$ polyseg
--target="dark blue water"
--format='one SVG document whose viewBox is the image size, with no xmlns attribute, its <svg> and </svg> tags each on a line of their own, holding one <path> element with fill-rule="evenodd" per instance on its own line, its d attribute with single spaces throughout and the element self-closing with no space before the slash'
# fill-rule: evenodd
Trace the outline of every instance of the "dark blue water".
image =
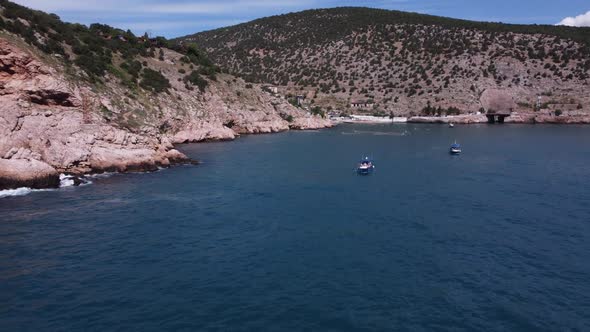
<svg viewBox="0 0 590 332">
<path fill-rule="evenodd" d="M 487 126 L 387 125 L 365 126 L 346 125 L 330 130 L 244 137 L 234 142 L 185 145 L 180 149 L 204 162 L 199 166 L 184 166 L 149 174 L 118 175 L 94 181 L 92 185 L 0 199 L 0 331 L 175 331 L 214 330 L 260 331 L 265 330 L 349 331 L 361 330 L 432 331 L 590 331 L 590 126 Z M 377 166 L 375 174 L 365 177 L 354 174 L 355 163 L 365 153 L 373 156 Z M 464 145 L 461 157 L 449 156 L 448 147 L 456 139 Z"/>
</svg>

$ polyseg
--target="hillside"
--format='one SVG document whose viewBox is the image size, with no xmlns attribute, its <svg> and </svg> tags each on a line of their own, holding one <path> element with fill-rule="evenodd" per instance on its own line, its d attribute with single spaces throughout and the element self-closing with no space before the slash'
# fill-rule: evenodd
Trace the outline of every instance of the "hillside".
<svg viewBox="0 0 590 332">
<path fill-rule="evenodd" d="M 451 113 L 475 112 L 490 107 L 480 100 L 486 89 L 495 95 L 508 95 L 514 102 L 513 111 L 574 115 L 590 111 L 590 97 L 587 92 L 590 75 L 590 28 L 483 23 L 394 11 L 364 8 L 335 8 L 307 11 L 265 18 L 234 26 L 200 33 L 178 39 L 184 42 L 196 42 L 225 70 L 251 81 L 278 85 L 284 94 L 305 95 L 310 106 L 339 109 L 346 112 L 365 112 L 402 115 L 426 113 L 431 115 L 433 109 L 441 108 Z M 350 107 L 353 101 L 360 101 L 368 106 Z M 541 103 L 537 106 L 537 96 L 541 96 Z"/>
<path fill-rule="evenodd" d="M 213 139 L 232 139 L 241 134 L 274 132 L 292 129 L 320 128 L 331 125 L 328 121 L 292 106 L 285 100 L 263 91 L 260 86 L 246 83 L 241 79 L 223 73 L 193 44 L 177 46 L 160 37 L 135 36 L 129 31 L 118 30 L 102 24 L 94 24 L 89 27 L 63 22 L 55 15 L 32 10 L 4 0 L 0 0 L 0 189 L 23 185 L 31 187 L 55 186 L 59 172 L 82 174 L 91 172 L 149 170 L 187 160 L 185 156 L 173 148 L 172 144 Z"/>
</svg>

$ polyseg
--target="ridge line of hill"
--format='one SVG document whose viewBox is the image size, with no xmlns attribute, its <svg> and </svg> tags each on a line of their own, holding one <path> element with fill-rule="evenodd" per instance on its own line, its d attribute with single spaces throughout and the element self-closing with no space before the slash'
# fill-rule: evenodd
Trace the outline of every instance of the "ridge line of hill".
<svg viewBox="0 0 590 332">
<path fill-rule="evenodd" d="M 590 28 L 579 28 L 543 25 L 520 25 L 469 21 L 428 15 L 361 7 L 340 7 L 328 9 L 311 10 L 268 17 L 230 27 L 203 32 L 177 39 L 178 42 L 196 42 L 222 70 L 241 77 L 247 81 L 274 85 L 286 96 L 305 98 L 304 106 L 337 114 L 366 113 L 381 115 L 432 115 L 434 109 L 447 113 L 470 114 L 497 108 L 528 114 L 528 119 L 538 115 L 563 115 L 562 119 L 585 116 L 590 104 L 586 91 L 590 76 Z"/>
</svg>

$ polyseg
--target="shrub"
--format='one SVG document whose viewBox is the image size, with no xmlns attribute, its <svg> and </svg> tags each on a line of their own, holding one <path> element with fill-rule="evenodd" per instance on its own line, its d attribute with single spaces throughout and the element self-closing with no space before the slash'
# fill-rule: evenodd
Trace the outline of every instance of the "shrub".
<svg viewBox="0 0 590 332">
<path fill-rule="evenodd" d="M 180 60 L 186 62 L 190 62 L 196 65 L 200 65 L 206 67 L 213 67 L 213 63 L 209 60 L 201 50 L 200 51 L 196 45 L 197 44 L 189 44 L 186 48 L 185 52 L 186 56 L 185 58 Z"/>
<path fill-rule="evenodd" d="M 461 114 L 461 110 L 455 107 L 450 107 L 446 110 L 446 114 L 449 115 L 457 115 Z"/>
<path fill-rule="evenodd" d="M 107 69 L 107 63 L 104 61 L 100 61 L 100 57 L 95 57 L 89 54 L 82 54 L 75 60 L 75 64 L 77 65 L 91 76 L 102 77 Z"/>
<path fill-rule="evenodd" d="M 287 99 L 287 100 L 291 105 L 296 107 L 300 107 L 300 105 L 298 103 L 296 98 L 292 97 L 290 98 Z M 313 104 L 313 99 L 312 102 Z"/>
<path fill-rule="evenodd" d="M 559 116 L 563 114 L 562 110 L 558 109 L 555 111 L 555 116 Z"/>
<path fill-rule="evenodd" d="M 199 73 L 202 75 L 206 76 L 210 79 L 214 81 L 216 81 L 216 75 L 217 71 L 218 71 L 216 67 L 207 67 L 201 66 L 199 69 Z"/>
<path fill-rule="evenodd" d="M 192 71 L 191 73 L 184 78 L 185 83 L 189 82 L 195 86 L 197 86 L 201 92 L 204 92 L 206 88 L 208 85 L 208 81 L 201 77 L 201 75 L 196 71 Z"/>
<path fill-rule="evenodd" d="M 293 116 L 289 114 L 290 115 L 282 113 L 280 115 L 282 119 L 283 119 L 290 123 L 294 121 L 294 120 Z"/>
<path fill-rule="evenodd" d="M 325 117 L 325 112 L 318 106 L 316 106 L 311 109 L 311 113 L 314 115 L 320 115 L 321 117 Z"/>
<path fill-rule="evenodd" d="M 166 91 L 171 87 L 169 80 L 165 77 L 159 72 L 148 68 L 144 68 L 142 75 L 142 79 L 140 82 L 140 86 L 145 89 L 151 91 L 158 93 Z"/>
<path fill-rule="evenodd" d="M 132 61 L 125 62 L 121 64 L 121 68 L 122 68 L 128 72 L 134 79 L 138 78 L 142 68 L 142 64 L 139 61 L 136 60 Z"/>
<path fill-rule="evenodd" d="M 61 44 L 58 42 L 52 39 L 47 39 L 46 44 L 41 46 L 41 48 L 45 53 L 50 54 L 56 54 L 65 55 L 65 51 Z"/>
<path fill-rule="evenodd" d="M 421 114 L 424 115 L 428 116 L 433 115 L 436 113 L 436 108 L 432 107 L 430 101 L 428 101 L 427 104 L 427 106 L 422 109 Z"/>
</svg>

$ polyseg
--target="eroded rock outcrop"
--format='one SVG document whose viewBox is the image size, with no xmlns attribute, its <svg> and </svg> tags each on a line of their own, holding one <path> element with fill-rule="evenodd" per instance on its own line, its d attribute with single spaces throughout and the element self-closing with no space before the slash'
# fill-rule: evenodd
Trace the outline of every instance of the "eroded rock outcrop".
<svg viewBox="0 0 590 332">
<path fill-rule="evenodd" d="M 63 74 L 63 69 L 54 63 L 47 65 L 27 46 L 0 38 L 0 157 L 4 161 L 0 166 L 4 172 L 4 185 L 9 187 L 20 186 L 40 187 L 57 185 L 56 173 L 80 174 L 111 171 L 151 171 L 158 168 L 189 161 L 186 156 L 174 148 L 173 144 L 211 140 L 231 140 L 242 134 L 269 133 L 292 129 L 313 129 L 331 126 L 331 122 L 294 107 L 285 100 L 263 92 L 258 86 L 247 88 L 244 81 L 222 73 L 204 92 L 187 89 L 175 64 L 180 62 L 181 55 L 167 50 L 165 62 L 146 57 L 145 61 L 168 77 L 173 87 L 166 93 L 154 94 L 141 91 L 134 95 L 114 77 L 107 77 L 106 84 L 99 89 L 82 80 L 74 83 Z"/>
<path fill-rule="evenodd" d="M 480 102 L 485 111 L 490 113 L 499 112 L 512 112 L 517 106 L 512 95 L 511 95 L 509 90 L 495 89 L 486 89 L 482 94 L 480 98 Z"/>
<path fill-rule="evenodd" d="M 487 122 L 487 117 L 482 114 L 472 114 L 470 115 L 449 116 L 443 117 L 434 117 L 436 116 L 425 117 L 417 116 L 408 118 L 408 123 L 445 123 L 466 124 L 483 123 Z"/>
<path fill-rule="evenodd" d="M 60 183 L 59 173 L 52 167 L 46 163 L 35 159 L 0 159 L 0 190 L 8 189 L 12 189 L 20 187 L 25 187 L 37 189 L 42 188 L 57 188 Z"/>
<path fill-rule="evenodd" d="M 175 150 L 169 142 L 162 144 L 160 138 L 132 133 L 106 122 L 91 109 L 84 109 L 84 93 L 90 100 L 98 97 L 87 87 L 77 86 L 68 81 L 57 69 L 44 65 L 30 53 L 0 38 L 0 158 L 0 170 L 2 177 L 0 188 L 12 188 L 22 186 L 34 188 L 59 186 L 59 172 L 82 174 L 91 172 L 114 171 L 149 171 L 178 162 L 187 161 L 186 156 Z M 95 105 L 87 105 L 91 108 Z"/>
</svg>

